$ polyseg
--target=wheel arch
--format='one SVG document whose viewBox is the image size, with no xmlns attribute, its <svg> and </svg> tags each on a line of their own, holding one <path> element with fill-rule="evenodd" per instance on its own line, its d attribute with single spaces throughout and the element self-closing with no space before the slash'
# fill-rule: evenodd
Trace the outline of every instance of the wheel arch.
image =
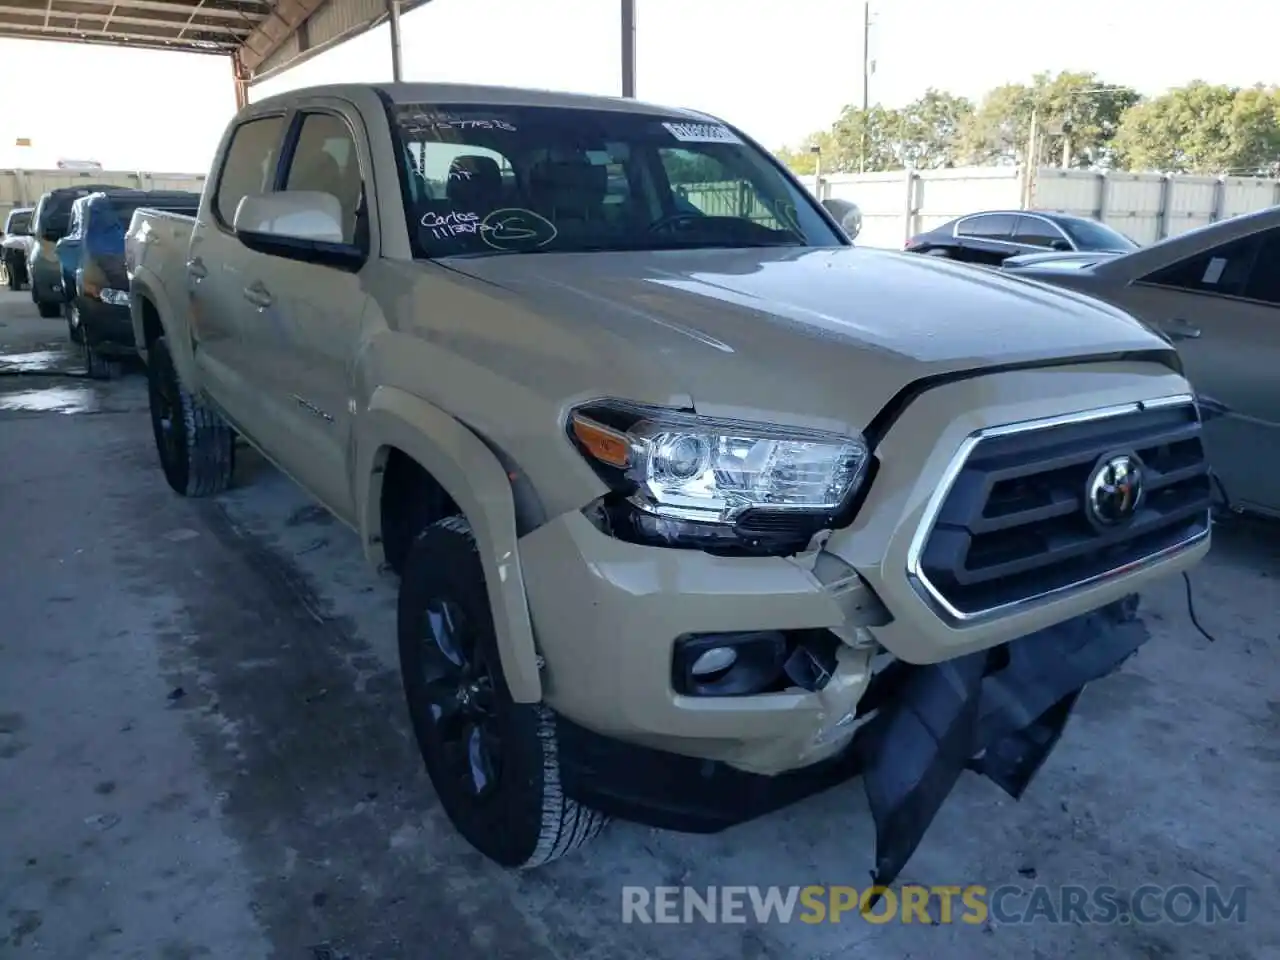
<svg viewBox="0 0 1280 960">
<path fill-rule="evenodd" d="M 355 486 L 359 528 L 366 555 L 374 564 L 384 561 L 381 501 L 388 458 L 397 450 L 422 468 L 464 514 L 473 529 L 483 568 L 502 666 L 512 698 L 517 702 L 530 703 L 541 701 L 542 693 L 534 638 L 519 558 L 517 511 L 510 477 L 499 458 L 480 437 L 449 415 L 420 398 L 398 388 L 378 386 L 356 424 Z"/>
<path fill-rule="evenodd" d="M 137 352 L 145 363 L 148 359 L 148 349 L 159 333 L 167 338 L 171 356 L 181 381 L 190 388 L 196 387 L 197 377 L 191 341 L 186 329 L 185 317 L 180 319 L 163 286 L 144 268 L 140 268 L 131 279 L 131 295 L 130 310 Z"/>
</svg>

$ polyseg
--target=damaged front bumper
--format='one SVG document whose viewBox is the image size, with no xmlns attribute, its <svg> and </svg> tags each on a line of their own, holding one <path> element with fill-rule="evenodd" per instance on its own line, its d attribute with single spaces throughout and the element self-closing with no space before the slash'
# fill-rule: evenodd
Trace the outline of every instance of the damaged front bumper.
<svg viewBox="0 0 1280 960">
<path fill-rule="evenodd" d="M 774 777 L 748 773 L 720 762 L 676 755 L 609 739 L 560 718 L 561 780 L 568 795 L 605 813 L 660 828 L 690 832 L 714 832 L 754 818 L 861 775 L 876 828 L 875 884 L 890 885 L 915 851 L 948 795 L 965 769 L 987 777 L 1016 799 L 1020 797 L 1057 743 L 1084 686 L 1117 670 L 1150 636 L 1136 614 L 1136 596 L 994 648 L 936 664 L 912 665 L 897 661 L 874 679 L 858 710 L 863 723 L 846 749 L 827 761 Z"/>
</svg>

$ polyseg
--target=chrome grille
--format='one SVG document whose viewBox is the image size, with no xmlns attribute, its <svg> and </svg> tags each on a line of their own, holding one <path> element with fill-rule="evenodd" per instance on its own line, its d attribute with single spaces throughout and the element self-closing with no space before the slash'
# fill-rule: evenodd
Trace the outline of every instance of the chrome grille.
<svg viewBox="0 0 1280 960">
<path fill-rule="evenodd" d="M 927 514 L 911 556 L 911 572 L 920 586 L 953 618 L 966 621 L 1093 582 L 1185 547 L 1208 534 L 1212 491 L 1197 408 L 1188 397 L 997 429 L 970 438 Z M 1085 501 L 1090 478 L 1099 464 L 1116 455 L 1136 456 L 1142 467 L 1144 493 L 1132 518 L 1109 528 L 1090 520 Z"/>
</svg>

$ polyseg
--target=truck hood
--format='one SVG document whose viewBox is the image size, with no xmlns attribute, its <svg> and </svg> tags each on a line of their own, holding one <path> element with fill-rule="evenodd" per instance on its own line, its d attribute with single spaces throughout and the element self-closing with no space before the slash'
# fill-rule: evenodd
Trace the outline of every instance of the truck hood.
<svg viewBox="0 0 1280 960">
<path fill-rule="evenodd" d="M 562 318 L 594 346 L 601 363 L 628 384 L 637 376 L 660 391 L 691 396 L 699 413 L 742 416 L 760 410 L 805 424 L 861 428 L 897 393 L 915 381 L 947 373 L 1170 349 L 1125 312 L 1078 294 L 933 258 L 864 249 L 751 248 L 730 250 L 514 254 L 436 261 L 442 265 L 507 291 L 552 322 Z"/>
</svg>

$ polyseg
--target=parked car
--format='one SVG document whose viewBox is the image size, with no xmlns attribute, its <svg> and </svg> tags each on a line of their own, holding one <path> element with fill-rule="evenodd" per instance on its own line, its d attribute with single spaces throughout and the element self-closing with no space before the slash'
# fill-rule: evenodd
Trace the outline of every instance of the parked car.
<svg viewBox="0 0 1280 960">
<path fill-rule="evenodd" d="M 1210 459 L 1228 497 L 1237 507 L 1280 517 L 1280 206 L 1214 223 L 1126 254 L 1076 266 L 1054 263 L 1007 268 L 1009 274 L 1040 280 L 1106 300 L 1131 313 L 1176 343 L 1187 376 L 1202 395 L 1224 407 L 1224 414 L 1205 424 L 1205 439 Z"/>
<path fill-rule="evenodd" d="M 137 355 L 129 303 L 129 280 L 125 262 L 125 234 L 135 211 L 143 207 L 194 216 L 199 208 L 199 193 L 176 191 L 144 191 L 114 188 L 78 198 L 72 206 L 69 233 L 56 244 L 63 269 L 63 286 L 69 338 L 82 346 L 89 377 L 105 380 L 115 374 L 118 357 Z"/>
<path fill-rule="evenodd" d="M 28 206 L 10 209 L 4 224 L 3 236 L 0 240 L 0 265 L 4 267 L 5 281 L 9 289 L 15 291 L 19 290 L 28 282 L 26 261 L 29 250 L 32 244 L 31 231 L 31 221 L 34 210 Z"/>
<path fill-rule="evenodd" d="M 1209 547 L 1210 484 L 1196 407 L 1172 346 L 1120 311 L 1089 299 L 920 257 L 857 248 L 802 184 L 742 132 L 708 115 L 615 99 L 453 85 L 354 84 L 295 90 L 246 106 L 226 129 L 195 220 L 138 210 L 127 243 L 135 336 L 146 356 L 154 437 L 165 479 L 179 495 L 212 495 L 231 483 L 238 433 L 358 532 L 369 558 L 400 573 L 398 628 L 401 671 L 414 733 L 443 808 L 463 837 L 494 861 L 511 866 L 549 862 L 596 834 L 608 814 L 676 830 L 719 831 L 860 773 L 877 827 L 876 883 L 892 882 L 965 768 L 1018 796 L 1056 743 L 1083 685 L 1114 670 L 1148 635 L 1131 617 L 1133 592 L 1195 563 Z M 679 207 L 667 168 L 698 164 L 758 201 L 721 216 Z M 453 157 L 445 190 L 432 190 L 410 160 L 444 152 Z M 626 172 L 624 203 L 605 204 L 610 167 Z"/>
<path fill-rule="evenodd" d="M 62 316 L 64 299 L 62 284 L 62 269 L 55 245 L 69 230 L 72 205 L 77 198 L 96 192 L 112 189 L 111 185 L 97 184 L 86 184 L 46 192 L 36 205 L 32 223 L 34 241 L 30 250 L 27 263 L 31 286 L 31 295 L 41 317 L 50 318 Z"/>
<path fill-rule="evenodd" d="M 1011 256 L 1030 253 L 1107 251 L 1128 252 L 1138 248 L 1138 244 L 1112 228 L 1096 220 L 1065 214 L 1035 211 L 990 211 L 957 218 L 908 240 L 904 248 L 907 252 L 918 253 L 980 264 L 998 265 Z"/>
</svg>

